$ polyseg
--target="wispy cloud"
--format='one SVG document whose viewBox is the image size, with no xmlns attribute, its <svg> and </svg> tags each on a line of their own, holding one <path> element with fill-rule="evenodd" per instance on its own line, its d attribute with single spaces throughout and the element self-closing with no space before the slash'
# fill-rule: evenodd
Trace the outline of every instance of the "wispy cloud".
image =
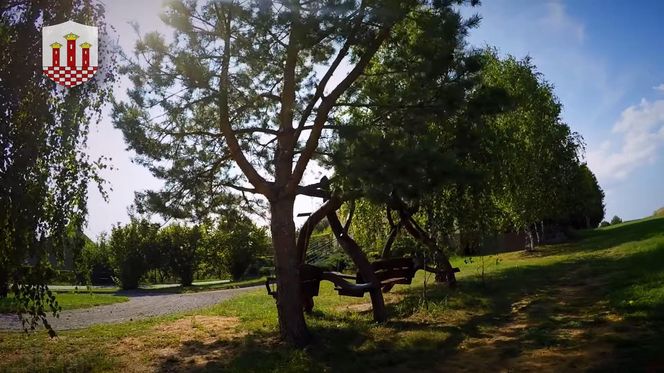
<svg viewBox="0 0 664 373">
<path fill-rule="evenodd" d="M 658 100 L 651 102 L 643 98 L 640 103 L 629 107 L 622 112 L 619 120 L 615 123 L 612 132 L 622 136 L 621 143 L 616 147 L 609 141 L 605 142 L 597 149 L 588 153 L 587 158 L 589 164 L 600 180 L 611 181 L 624 179 L 639 167 L 654 163 L 657 159 L 659 151 L 664 145 L 664 100 Z"/>
<path fill-rule="evenodd" d="M 664 83 L 658 85 L 653 87 L 654 90 L 664 93 Z"/>
<path fill-rule="evenodd" d="M 552 30 L 558 33 L 572 35 L 577 43 L 581 44 L 585 39 L 585 26 L 581 23 L 569 16 L 562 1 L 552 1 L 547 4 L 547 15 L 541 21 Z"/>
</svg>

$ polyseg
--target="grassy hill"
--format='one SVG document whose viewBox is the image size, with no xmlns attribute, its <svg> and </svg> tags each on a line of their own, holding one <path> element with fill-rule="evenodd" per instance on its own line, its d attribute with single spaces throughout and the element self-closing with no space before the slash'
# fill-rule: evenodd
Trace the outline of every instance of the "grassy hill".
<svg viewBox="0 0 664 373">
<path fill-rule="evenodd" d="M 89 370 L 244 371 L 478 371 L 511 370 L 576 371 L 664 371 L 664 217 L 654 217 L 580 233 L 574 242 L 540 248 L 535 254 L 511 253 L 469 259 L 457 258 L 456 263 L 461 269 L 458 289 L 452 290 L 428 282 L 424 292 L 424 278 L 421 274 L 412 286 L 397 287 L 386 296 L 391 321 L 380 325 L 372 324 L 368 298 L 339 297 L 327 283 L 316 300 L 316 311 L 307 320 L 317 340 L 304 351 L 291 349 L 278 342 L 275 302 L 262 291 L 251 293 L 199 312 L 110 326 L 99 326 L 80 331 L 62 332 L 58 340 L 48 341 L 43 334 L 28 335 L 0 332 L 0 357 L 0 371 L 50 369 Z"/>
<path fill-rule="evenodd" d="M 662 207 L 655 211 L 653 215 L 655 217 L 664 217 L 664 207 Z"/>
</svg>

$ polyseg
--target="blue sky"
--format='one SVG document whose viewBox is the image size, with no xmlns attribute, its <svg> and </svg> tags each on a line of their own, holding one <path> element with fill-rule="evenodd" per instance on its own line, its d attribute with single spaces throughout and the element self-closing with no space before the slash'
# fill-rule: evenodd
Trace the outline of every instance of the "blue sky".
<svg viewBox="0 0 664 373">
<path fill-rule="evenodd" d="M 475 46 L 495 45 L 502 53 L 522 57 L 529 55 L 548 81 L 552 83 L 564 107 L 563 118 L 576 131 L 582 134 L 587 144 L 586 158 L 606 193 L 607 219 L 616 214 L 627 220 L 650 215 L 655 209 L 664 206 L 664 25 L 660 18 L 664 13 L 664 1 L 640 2 L 638 6 L 626 1 L 595 1 L 585 0 L 567 1 L 485 0 L 483 5 L 468 11 L 481 14 L 481 26 L 470 33 L 469 42 Z M 90 192 L 88 233 L 95 238 L 100 232 L 110 230 L 113 223 L 128 221 L 127 209 L 133 201 L 133 191 L 158 187 L 162 184 L 139 166 L 131 163 L 132 154 L 127 151 L 120 132 L 113 128 L 110 119 L 106 118 L 92 127 L 89 149 L 91 156 L 103 155 L 112 157 L 113 170 L 105 171 L 104 175 L 111 188 L 107 204 L 92 187 Z M 131 51 L 136 36 L 127 22 L 136 21 L 144 32 L 156 30 L 169 34 L 158 18 L 162 0 L 131 1 L 127 0 L 107 1 L 107 21 L 117 29 L 120 46 Z M 311 210 L 313 202 L 300 200 L 295 210 Z M 126 87 L 125 81 L 116 88 L 116 94 L 121 98 Z"/>
<path fill-rule="evenodd" d="M 664 24 L 660 21 L 664 11 L 664 1 L 640 2 L 638 6 L 623 1 L 485 1 L 481 7 L 471 10 L 478 12 L 483 18 L 481 26 L 470 34 L 470 42 L 475 46 L 494 45 L 502 52 L 521 57 L 529 55 L 548 81 L 554 85 L 556 93 L 564 106 L 563 119 L 576 131 L 582 134 L 587 144 L 586 158 L 590 167 L 596 174 L 606 194 L 606 207 L 607 217 L 618 215 L 625 219 L 634 219 L 648 215 L 664 204 L 664 100 Z"/>
</svg>

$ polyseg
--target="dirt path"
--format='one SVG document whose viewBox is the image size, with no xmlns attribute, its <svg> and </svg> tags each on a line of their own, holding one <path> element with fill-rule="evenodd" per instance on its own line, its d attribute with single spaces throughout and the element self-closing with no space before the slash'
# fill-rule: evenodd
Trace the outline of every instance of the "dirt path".
<svg viewBox="0 0 664 373">
<path fill-rule="evenodd" d="M 181 312 L 213 305 L 242 293 L 260 288 L 260 285 L 251 287 L 204 292 L 180 294 L 160 294 L 137 292 L 133 292 L 122 294 L 130 297 L 129 301 L 85 309 L 62 311 L 59 318 L 49 317 L 49 321 L 56 330 L 78 329 L 97 324 L 116 323 Z M 0 314 L 0 330 L 21 330 L 22 326 L 17 315 Z"/>
</svg>

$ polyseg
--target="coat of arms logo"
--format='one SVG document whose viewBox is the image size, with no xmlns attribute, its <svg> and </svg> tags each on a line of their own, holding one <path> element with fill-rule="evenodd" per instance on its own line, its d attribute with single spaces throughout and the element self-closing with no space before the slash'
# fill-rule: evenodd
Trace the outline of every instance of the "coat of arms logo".
<svg viewBox="0 0 664 373">
<path fill-rule="evenodd" d="M 84 25 L 72 21 L 68 21 L 60 24 L 43 27 L 42 34 L 43 73 L 58 84 L 68 87 L 73 87 L 89 80 L 96 72 L 98 68 L 98 27 Z M 64 49 L 64 53 L 60 50 Z"/>
</svg>

